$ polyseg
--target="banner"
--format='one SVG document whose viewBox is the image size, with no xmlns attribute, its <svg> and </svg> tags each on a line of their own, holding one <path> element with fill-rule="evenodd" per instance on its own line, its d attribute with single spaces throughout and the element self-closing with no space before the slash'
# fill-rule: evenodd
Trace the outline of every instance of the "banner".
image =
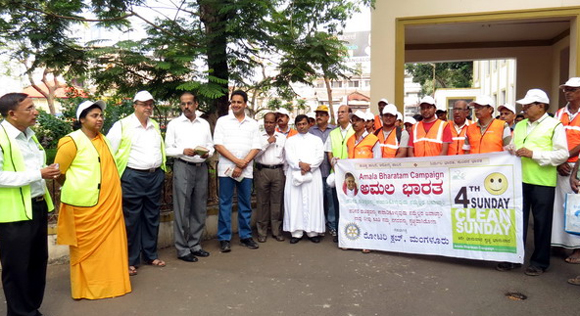
<svg viewBox="0 0 580 316">
<path fill-rule="evenodd" d="M 339 246 L 345 248 L 366 249 L 467 258 L 473 259 L 522 263 L 524 258 L 523 235 L 521 163 L 520 159 L 505 152 L 487 154 L 391 159 L 340 159 L 336 166 L 336 187 L 340 205 Z"/>
</svg>

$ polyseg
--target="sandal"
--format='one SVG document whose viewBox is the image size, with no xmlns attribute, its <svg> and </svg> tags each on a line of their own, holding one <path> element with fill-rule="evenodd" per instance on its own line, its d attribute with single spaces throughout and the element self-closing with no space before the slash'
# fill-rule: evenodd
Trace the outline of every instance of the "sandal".
<svg viewBox="0 0 580 316">
<path fill-rule="evenodd" d="M 565 259 L 565 262 L 572 264 L 580 264 L 580 257 L 576 257 L 570 256 Z"/>
<path fill-rule="evenodd" d="M 570 279 L 569 278 L 567 282 L 572 285 L 580 286 L 580 276 L 577 276 L 577 277 Z"/>
<path fill-rule="evenodd" d="M 129 266 L 129 276 L 134 276 L 138 274 L 137 268 L 134 266 Z"/>
<path fill-rule="evenodd" d="M 368 249 L 362 249 L 362 253 L 366 253 L 364 254 L 369 253 L 372 251 Z"/>
<path fill-rule="evenodd" d="M 166 265 L 166 263 L 158 258 L 151 261 L 147 262 L 148 265 L 151 265 L 157 267 L 165 267 Z"/>
</svg>

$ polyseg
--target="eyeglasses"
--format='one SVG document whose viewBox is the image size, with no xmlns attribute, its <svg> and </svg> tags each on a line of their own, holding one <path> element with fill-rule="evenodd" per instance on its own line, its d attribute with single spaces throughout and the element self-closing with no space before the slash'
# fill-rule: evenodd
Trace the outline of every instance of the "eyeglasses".
<svg viewBox="0 0 580 316">
<path fill-rule="evenodd" d="M 568 87 L 563 88 L 562 90 L 564 93 L 569 92 L 575 92 L 579 90 L 580 88 Z"/>
<path fill-rule="evenodd" d="M 153 107 L 153 102 L 137 102 L 136 104 L 139 106 L 146 107 Z"/>
<path fill-rule="evenodd" d="M 468 108 L 463 109 L 461 108 L 453 108 L 452 111 L 454 112 L 467 111 L 470 109 Z"/>
</svg>

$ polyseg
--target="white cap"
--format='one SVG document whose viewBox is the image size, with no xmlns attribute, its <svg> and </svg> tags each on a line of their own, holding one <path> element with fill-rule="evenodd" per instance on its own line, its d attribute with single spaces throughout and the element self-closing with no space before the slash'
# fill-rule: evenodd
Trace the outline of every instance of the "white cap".
<svg viewBox="0 0 580 316">
<path fill-rule="evenodd" d="M 385 98 L 381 98 L 383 99 L 380 99 L 378 103 L 385 102 L 383 103 L 389 104 L 388 100 Z"/>
<path fill-rule="evenodd" d="M 375 117 L 373 113 L 371 111 L 367 111 L 366 113 L 366 117 L 365 120 L 368 121 L 372 121 L 370 120 L 374 121 Z"/>
<path fill-rule="evenodd" d="M 365 112 L 361 111 L 362 110 L 358 110 L 352 114 L 351 117 L 354 116 L 355 116 L 363 120 L 366 120 L 366 116 Z"/>
<path fill-rule="evenodd" d="M 423 104 L 424 103 L 429 104 L 435 106 L 436 106 L 435 100 L 430 96 L 425 96 L 420 100 L 419 105 Z"/>
<path fill-rule="evenodd" d="M 388 104 L 383 108 L 382 115 L 386 114 L 390 114 L 394 116 L 397 116 L 397 109 L 396 105 L 392 104 Z"/>
<path fill-rule="evenodd" d="M 276 110 L 276 113 L 282 114 L 287 116 L 290 117 L 290 114 L 288 110 L 284 108 L 279 108 L 281 109 Z"/>
<path fill-rule="evenodd" d="M 498 107 L 498 110 L 501 111 L 503 107 L 504 108 L 510 111 L 515 114 L 516 113 L 515 106 L 511 104 L 505 103 L 507 104 L 501 105 Z"/>
<path fill-rule="evenodd" d="M 575 87 L 573 88 L 580 87 L 580 77 L 571 77 L 566 83 L 559 86 L 559 88 L 570 87 Z"/>
<path fill-rule="evenodd" d="M 134 97 L 133 102 L 137 102 L 138 101 L 143 102 L 151 100 L 155 101 L 154 100 L 153 96 L 147 91 L 143 90 L 144 91 L 139 91 Z"/>
<path fill-rule="evenodd" d="M 396 117 L 397 115 L 397 120 L 403 120 L 403 116 L 402 113 L 397 111 Z"/>
<path fill-rule="evenodd" d="M 547 95 L 543 90 L 539 89 L 529 89 L 524 98 L 516 101 L 518 103 L 524 105 L 534 103 L 536 102 L 545 104 L 549 104 L 549 99 Z"/>
<path fill-rule="evenodd" d="M 310 112 L 306 114 L 307 117 L 312 119 L 316 119 L 315 113 L 314 112 Z"/>
<path fill-rule="evenodd" d="M 495 108 L 495 104 L 494 100 L 490 97 L 486 95 L 478 95 L 474 101 L 470 102 L 470 105 L 475 104 L 477 104 L 483 106 L 491 106 L 489 107 Z"/>
<path fill-rule="evenodd" d="M 405 116 L 404 123 L 404 124 L 409 123 L 413 125 L 417 123 L 415 119 L 412 117 L 407 116 L 406 118 Z"/>
<path fill-rule="evenodd" d="M 76 117 L 78 121 L 82 112 L 93 105 L 98 105 L 103 112 L 106 108 L 106 103 L 103 101 L 99 100 L 94 102 L 92 101 L 85 101 L 80 104 L 79 105 L 76 112 Z"/>
</svg>

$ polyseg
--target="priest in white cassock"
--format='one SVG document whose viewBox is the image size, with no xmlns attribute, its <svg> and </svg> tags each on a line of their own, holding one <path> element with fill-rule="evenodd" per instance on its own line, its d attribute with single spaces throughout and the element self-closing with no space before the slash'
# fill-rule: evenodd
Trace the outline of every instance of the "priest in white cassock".
<svg viewBox="0 0 580 316">
<path fill-rule="evenodd" d="M 308 132 L 309 128 L 308 119 L 306 115 L 297 115 L 295 124 L 298 134 L 286 140 L 285 149 L 286 160 L 288 165 L 284 196 L 284 203 L 285 211 L 282 230 L 291 232 L 292 236 L 290 243 L 294 244 L 300 241 L 305 233 L 310 240 L 316 243 L 320 242 L 319 234 L 325 232 L 325 222 L 323 200 L 323 189 L 321 177 L 320 166 L 325 156 L 322 142 L 320 138 Z"/>
</svg>

